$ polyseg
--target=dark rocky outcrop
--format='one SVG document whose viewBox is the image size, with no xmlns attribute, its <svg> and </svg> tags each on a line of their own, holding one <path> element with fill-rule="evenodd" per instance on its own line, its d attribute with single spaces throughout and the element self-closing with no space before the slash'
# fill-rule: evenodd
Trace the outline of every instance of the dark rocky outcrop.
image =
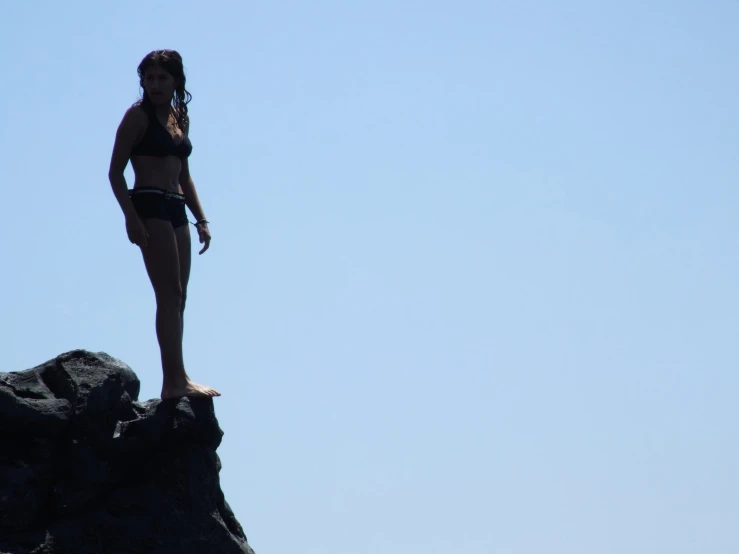
<svg viewBox="0 0 739 554">
<path fill-rule="evenodd" d="M 216 419 L 212 399 L 151 400 L 138 403 L 139 380 L 129 367 L 104 353 L 81 351 L 69 352 L 33 369 L 0 374 L 0 554 L 153 554 L 186 553 L 253 554 L 242 529 L 225 500 L 219 482 L 220 461 L 216 451 L 223 434 Z"/>
</svg>

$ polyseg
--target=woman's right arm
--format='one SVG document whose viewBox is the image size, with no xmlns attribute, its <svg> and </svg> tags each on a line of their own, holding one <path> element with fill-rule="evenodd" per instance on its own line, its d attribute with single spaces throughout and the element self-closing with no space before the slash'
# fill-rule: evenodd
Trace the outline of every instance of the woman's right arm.
<svg viewBox="0 0 739 554">
<path fill-rule="evenodd" d="M 108 175 L 113 192 L 122 210 L 126 220 L 126 228 L 131 242 L 144 246 L 146 242 L 145 229 L 138 215 L 130 198 L 124 174 L 132 149 L 138 141 L 147 123 L 145 115 L 139 108 L 131 107 L 126 112 L 117 130 Z"/>
<path fill-rule="evenodd" d="M 131 151 L 139 139 L 143 128 L 147 123 L 143 113 L 139 108 L 131 107 L 126 112 L 117 130 L 109 170 L 109 180 L 115 196 L 127 220 L 137 214 L 130 199 L 124 173 L 129 160 Z"/>
</svg>

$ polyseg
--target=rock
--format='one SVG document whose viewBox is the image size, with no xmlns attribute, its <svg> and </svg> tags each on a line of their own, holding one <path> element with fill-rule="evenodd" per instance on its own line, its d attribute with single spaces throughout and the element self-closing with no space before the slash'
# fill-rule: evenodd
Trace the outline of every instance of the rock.
<svg viewBox="0 0 739 554">
<path fill-rule="evenodd" d="M 216 452 L 223 436 L 214 412 L 212 398 L 138 402 L 139 382 L 131 368 L 106 354 L 80 350 L 66 353 L 35 368 L 20 372 L 0 373 L 0 554 L 96 554 L 253 553 L 241 528 L 224 497 L 219 481 L 220 461 Z"/>
</svg>

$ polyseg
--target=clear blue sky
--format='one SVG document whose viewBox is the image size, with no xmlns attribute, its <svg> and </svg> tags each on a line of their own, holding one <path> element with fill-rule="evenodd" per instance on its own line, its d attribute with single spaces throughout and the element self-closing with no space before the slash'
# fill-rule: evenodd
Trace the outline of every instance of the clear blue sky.
<svg viewBox="0 0 739 554">
<path fill-rule="evenodd" d="M 154 299 L 138 252 L 126 239 L 123 218 L 108 185 L 107 170 L 115 129 L 125 110 L 139 96 L 136 65 L 151 49 L 176 48 L 184 56 L 191 101 L 192 173 L 212 228 L 213 244 L 206 256 L 195 257 L 186 318 L 186 361 L 192 376 L 223 391 L 216 410 L 226 434 L 221 449 L 223 490 L 258 554 L 307 554 L 735 554 L 739 551 L 738 394 L 739 275 L 738 108 L 739 1 L 437 1 L 109 2 L 0 0 L 2 230 L 0 325 L 4 371 L 26 369 L 74 347 L 107 352 L 129 364 L 142 380 L 142 398 L 157 397 L 162 380 L 153 325 Z"/>
</svg>

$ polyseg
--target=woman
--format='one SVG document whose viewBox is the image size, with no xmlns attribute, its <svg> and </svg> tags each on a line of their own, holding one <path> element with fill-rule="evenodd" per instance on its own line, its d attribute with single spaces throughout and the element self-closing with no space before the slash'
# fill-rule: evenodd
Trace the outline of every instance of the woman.
<svg viewBox="0 0 739 554">
<path fill-rule="evenodd" d="M 190 380 L 185 370 L 182 351 L 183 319 L 191 259 L 191 242 L 185 206 L 189 208 L 196 220 L 195 227 L 203 247 L 198 254 L 203 254 L 209 247 L 211 237 L 202 207 L 189 171 L 188 160 L 192 147 L 188 137 L 189 123 L 187 104 L 192 97 L 185 87 L 186 82 L 181 55 L 172 50 L 160 50 L 149 53 L 138 66 L 138 73 L 144 97 L 127 110 L 118 128 L 110 164 L 109 177 L 113 191 L 124 215 L 129 240 L 140 247 L 146 269 L 156 297 L 156 332 L 160 348 L 163 373 L 162 400 L 190 396 L 221 396 L 216 390 Z M 130 158 L 135 174 L 133 190 L 128 190 L 123 172 Z"/>
</svg>

